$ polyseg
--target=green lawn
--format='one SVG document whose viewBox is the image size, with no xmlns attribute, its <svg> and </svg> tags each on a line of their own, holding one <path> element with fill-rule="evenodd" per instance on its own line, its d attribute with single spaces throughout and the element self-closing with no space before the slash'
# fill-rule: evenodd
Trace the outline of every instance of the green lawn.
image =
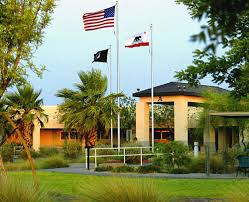
<svg viewBox="0 0 249 202">
<path fill-rule="evenodd" d="M 246 179 L 242 180 L 237 180 L 205 179 L 144 179 L 138 179 L 140 180 L 149 181 L 156 185 L 161 192 L 170 195 L 178 197 L 194 197 L 225 198 L 238 190 L 242 192 L 248 192 L 249 188 L 249 180 Z M 102 177 L 86 175 L 72 174 L 66 174 L 47 172 L 37 172 L 38 176 L 43 189 L 51 191 L 65 195 L 74 195 L 78 193 L 75 189 L 79 184 L 84 187 L 86 187 L 90 181 L 92 184 L 102 182 L 102 183 L 108 178 L 113 178 L 111 177 Z M 31 182 L 32 178 L 30 172 L 10 172 L 8 175 L 15 178 L 29 182 Z M 134 178 L 130 179 L 124 179 L 127 180 L 138 180 Z"/>
</svg>

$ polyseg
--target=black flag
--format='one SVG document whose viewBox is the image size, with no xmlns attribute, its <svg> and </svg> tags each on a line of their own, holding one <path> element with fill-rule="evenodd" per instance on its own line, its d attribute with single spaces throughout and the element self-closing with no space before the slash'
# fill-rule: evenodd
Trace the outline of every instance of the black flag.
<svg viewBox="0 0 249 202">
<path fill-rule="evenodd" d="M 108 49 L 100 51 L 95 54 L 94 53 L 94 58 L 93 62 L 102 62 L 107 63 L 107 61 Z"/>
</svg>

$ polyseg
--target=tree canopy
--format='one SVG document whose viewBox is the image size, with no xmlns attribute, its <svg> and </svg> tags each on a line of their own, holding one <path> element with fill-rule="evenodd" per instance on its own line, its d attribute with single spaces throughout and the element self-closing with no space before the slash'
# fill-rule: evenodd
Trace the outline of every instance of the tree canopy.
<svg viewBox="0 0 249 202">
<path fill-rule="evenodd" d="M 6 110 L 9 115 L 19 129 L 23 136 L 26 142 L 27 146 L 32 147 L 32 139 L 34 127 L 34 121 L 36 121 L 42 126 L 48 120 L 48 116 L 44 113 L 44 109 L 42 108 L 43 100 L 40 96 L 41 94 L 41 90 L 37 91 L 29 84 L 25 84 L 27 85 L 17 87 L 17 91 L 6 94 L 3 103 L 5 104 Z M 17 135 L 14 131 L 14 133 L 10 139 L 17 142 L 15 143 L 20 143 L 20 140 Z"/>
<path fill-rule="evenodd" d="M 192 85 L 198 85 L 202 79 L 208 75 L 212 75 L 212 81 L 219 84 L 224 82 L 228 84 L 233 90 L 232 94 L 238 98 L 249 94 L 249 16 L 249 0 L 176 0 L 177 3 L 181 3 L 187 6 L 193 19 L 194 19 L 205 23 L 201 27 L 201 32 L 192 36 L 192 41 L 204 42 L 205 46 L 204 50 L 196 50 L 194 56 L 193 64 L 191 65 L 185 70 L 176 73 L 176 77 L 181 80 L 186 80 Z M 220 56 L 216 55 L 216 51 L 220 46 L 224 52 L 224 54 Z"/>
<path fill-rule="evenodd" d="M 136 120 L 136 104 L 135 99 L 134 99 L 130 97 L 125 96 L 120 98 L 120 110 L 121 124 L 121 128 L 126 129 L 133 129 L 135 128 Z"/>
<path fill-rule="evenodd" d="M 57 96 L 63 98 L 63 103 L 59 105 L 60 117 L 61 122 L 63 122 L 66 130 L 74 129 L 80 132 L 84 135 L 86 141 L 85 142 L 87 147 L 91 147 L 95 145 L 96 140 L 97 130 L 101 128 L 109 129 L 111 124 L 111 118 L 114 122 L 117 114 L 118 108 L 115 102 L 115 98 L 119 95 L 115 94 L 111 94 L 107 96 L 105 94 L 107 90 L 107 77 L 103 75 L 100 70 L 93 69 L 93 70 L 84 72 L 84 71 L 79 72 L 78 75 L 80 79 L 80 82 L 75 84 L 76 90 L 67 89 L 63 89 L 58 91 Z"/>
<path fill-rule="evenodd" d="M 41 44 L 44 36 L 44 30 L 48 25 L 51 20 L 51 15 L 54 10 L 55 4 L 55 0 L 1 0 L 0 3 L 0 97 L 3 95 L 7 88 L 15 84 L 25 82 L 25 79 L 28 74 L 27 70 L 31 70 L 40 77 L 44 67 L 38 67 L 33 61 L 34 53 Z"/>
<path fill-rule="evenodd" d="M 249 96 L 245 97 L 241 97 L 239 101 L 232 97 L 230 93 L 222 93 L 222 94 L 210 91 L 208 91 L 203 94 L 205 101 L 203 105 L 203 111 L 200 115 L 199 122 L 199 126 L 200 128 L 204 128 L 206 121 L 205 122 L 207 112 L 244 112 L 242 111 L 247 112 L 249 111 Z M 244 142 L 245 130 L 249 129 L 249 119 L 239 118 L 232 118 L 226 119 L 222 117 L 211 117 L 210 122 L 210 123 L 213 127 L 228 126 L 238 126 L 239 128 L 239 133 L 242 138 L 242 142 L 245 148 L 246 148 L 246 146 Z"/>
<path fill-rule="evenodd" d="M 45 28 L 48 26 L 51 19 L 51 14 L 53 13 L 55 6 L 55 0 L 0 0 L 0 100 L 8 88 L 14 85 L 26 82 L 26 79 L 30 70 L 34 72 L 36 75 L 41 76 L 42 72 L 45 68 L 44 66 L 38 67 L 33 61 L 34 54 L 37 49 L 42 43 Z M 31 166 L 34 179 L 36 183 L 35 174 L 35 167 L 29 150 L 24 140 L 20 131 L 16 125 L 11 119 L 7 113 L 0 111 L 3 118 L 10 124 L 13 129 L 15 129 L 25 148 Z M 0 167 L 1 165 L 1 154 L 0 157 Z"/>
<path fill-rule="evenodd" d="M 174 128 L 174 107 L 170 105 L 160 104 L 155 104 L 154 107 L 154 118 L 156 126 L 161 127 L 167 128 L 171 130 L 172 129 Z M 151 113 L 150 111 L 150 115 L 151 117 Z"/>
</svg>

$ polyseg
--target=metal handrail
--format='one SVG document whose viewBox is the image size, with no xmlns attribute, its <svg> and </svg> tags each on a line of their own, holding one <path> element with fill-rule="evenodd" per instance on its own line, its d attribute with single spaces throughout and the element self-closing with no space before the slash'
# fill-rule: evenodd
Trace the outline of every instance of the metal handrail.
<svg viewBox="0 0 249 202">
<path fill-rule="evenodd" d="M 94 155 L 91 155 L 88 157 L 93 158 L 94 158 L 94 163 L 96 169 L 97 166 L 97 158 L 102 157 L 123 157 L 123 162 L 125 166 L 126 162 L 126 157 L 133 156 L 140 156 L 140 164 L 142 167 L 143 163 L 143 156 L 147 156 L 162 155 L 161 153 L 143 153 L 143 149 L 152 149 L 152 147 L 120 147 L 120 150 L 123 150 L 122 154 L 118 153 L 119 154 L 111 154 L 101 155 L 97 155 L 97 150 L 118 150 L 118 148 L 91 148 L 91 150 L 94 150 Z M 140 149 L 140 153 L 131 154 L 127 154 L 126 151 L 126 150 L 130 150 L 128 149 Z M 85 159 L 86 167 L 87 169 L 88 161 L 86 148 L 85 153 L 86 157 Z"/>
<path fill-rule="evenodd" d="M 142 149 L 140 148 L 147 149 L 152 149 L 152 147 L 120 147 L 120 150 L 125 149 Z M 104 147 L 102 148 L 92 148 L 90 149 L 103 150 L 117 150 L 119 149 L 114 147 L 112 148 L 113 147 L 107 148 L 109 147 Z"/>
</svg>

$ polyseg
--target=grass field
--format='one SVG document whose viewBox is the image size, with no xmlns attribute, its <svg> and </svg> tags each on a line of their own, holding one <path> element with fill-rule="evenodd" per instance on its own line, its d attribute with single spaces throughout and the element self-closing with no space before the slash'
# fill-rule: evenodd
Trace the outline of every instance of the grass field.
<svg viewBox="0 0 249 202">
<path fill-rule="evenodd" d="M 143 181 L 153 183 L 162 194 L 165 194 L 165 196 L 183 197 L 204 198 L 228 198 L 231 194 L 239 192 L 244 193 L 248 193 L 249 187 L 249 180 L 245 179 L 232 180 L 224 179 L 225 180 L 217 179 L 145 179 L 125 178 L 124 180 L 138 181 L 141 182 Z M 92 187 L 93 186 L 104 182 L 113 178 L 114 177 L 103 177 L 86 175 L 72 174 L 66 174 L 47 172 L 37 172 L 42 189 L 62 195 L 77 195 L 77 188 L 80 184 L 81 187 L 87 187 L 90 183 Z M 7 174 L 14 178 L 19 179 L 23 181 L 31 183 L 32 177 L 30 172 L 11 172 Z"/>
</svg>

